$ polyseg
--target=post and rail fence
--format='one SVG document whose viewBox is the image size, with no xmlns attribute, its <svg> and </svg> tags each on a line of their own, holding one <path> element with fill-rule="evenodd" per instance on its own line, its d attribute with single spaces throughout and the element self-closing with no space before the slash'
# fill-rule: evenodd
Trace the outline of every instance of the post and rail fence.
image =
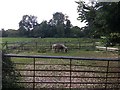
<svg viewBox="0 0 120 90">
<path fill-rule="evenodd" d="M 118 58 L 113 58 L 115 59 L 109 58 L 90 58 L 80 57 L 62 56 L 50 56 L 32 55 L 28 55 L 10 54 L 4 54 L 4 57 L 10 57 L 12 61 L 13 60 L 14 60 L 14 64 L 16 64 L 16 70 L 20 72 L 20 74 L 21 80 L 15 83 L 22 84 L 26 87 L 24 88 L 32 88 L 32 90 L 43 88 L 43 90 L 47 89 L 50 90 L 67 90 L 65 89 L 72 90 L 120 90 L 120 59 Z M 16 63 L 17 59 L 21 59 L 25 60 L 21 62 L 17 62 Z M 27 59 L 27 62 L 24 61 L 26 61 Z M 9 69 L 11 68 L 6 68 Z"/>
<path fill-rule="evenodd" d="M 23 41 L 25 42 L 4 42 L 0 43 L 1 47 L 6 49 L 7 50 L 12 50 L 10 51 L 17 50 L 21 51 L 24 50 L 37 50 L 42 48 L 50 50 L 48 49 L 51 49 L 52 44 L 57 43 L 58 43 L 58 42 L 40 42 L 32 41 L 27 42 Z M 87 49 L 85 48 L 89 49 L 93 49 L 91 50 L 95 49 L 95 42 L 90 42 L 92 41 L 84 42 L 76 41 L 74 42 L 59 42 L 59 43 L 61 43 L 65 44 L 68 48 L 77 49 Z"/>
<path fill-rule="evenodd" d="M 30 51 L 37 51 L 39 53 L 43 53 L 49 51 L 51 51 L 52 47 L 52 43 L 53 44 L 58 42 L 37 42 L 31 41 L 33 42 L 29 41 L 31 42 L 4 42 L 0 43 L 0 50 L 5 49 L 13 53 L 17 53 L 18 54 L 19 52 Z M 119 48 L 120 47 L 107 47 L 100 44 L 96 44 L 99 43 L 94 41 L 90 42 L 92 41 L 86 42 L 82 42 L 76 41 L 78 42 L 60 42 L 64 44 L 68 47 L 69 50 L 78 49 L 76 50 L 81 50 L 92 51 L 90 50 L 95 51 L 95 50 L 102 51 L 111 51 L 117 53 L 120 51 Z"/>
</svg>

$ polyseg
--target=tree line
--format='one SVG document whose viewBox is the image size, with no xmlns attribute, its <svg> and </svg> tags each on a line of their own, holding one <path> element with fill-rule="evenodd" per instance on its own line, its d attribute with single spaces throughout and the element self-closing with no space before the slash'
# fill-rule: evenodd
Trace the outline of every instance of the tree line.
<svg viewBox="0 0 120 90">
<path fill-rule="evenodd" d="M 72 25 L 70 20 L 68 18 L 68 16 L 67 16 L 61 12 L 57 12 L 53 14 L 53 18 L 49 20 L 50 21 L 45 20 L 40 23 L 38 23 L 37 18 L 36 16 L 32 15 L 23 15 L 22 19 L 19 23 L 19 29 L 17 30 L 10 29 L 6 30 L 2 29 L 2 33 L 3 37 L 17 37 L 15 36 L 20 37 L 32 37 L 36 38 L 41 37 L 41 38 L 52 37 L 59 37 L 57 38 L 64 37 L 83 37 L 85 35 L 81 28 L 77 27 L 79 26 L 74 26 Z"/>
</svg>

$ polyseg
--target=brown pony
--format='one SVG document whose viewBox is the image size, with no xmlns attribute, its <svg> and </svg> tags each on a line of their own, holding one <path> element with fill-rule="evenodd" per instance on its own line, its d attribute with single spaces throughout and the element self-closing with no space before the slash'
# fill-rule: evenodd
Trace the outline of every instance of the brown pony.
<svg viewBox="0 0 120 90">
<path fill-rule="evenodd" d="M 67 52 L 68 50 L 68 48 L 63 44 L 53 44 L 52 46 L 52 50 L 55 52 L 64 51 L 62 52 Z"/>
</svg>

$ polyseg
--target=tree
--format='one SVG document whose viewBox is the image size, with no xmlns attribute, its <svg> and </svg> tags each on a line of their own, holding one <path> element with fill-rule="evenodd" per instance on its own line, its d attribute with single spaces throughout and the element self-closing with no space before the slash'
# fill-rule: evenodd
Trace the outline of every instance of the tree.
<svg viewBox="0 0 120 90">
<path fill-rule="evenodd" d="M 25 15 L 21 18 L 23 19 L 19 22 L 19 31 L 22 32 L 24 31 L 23 36 L 24 34 L 28 37 L 32 36 L 31 35 L 30 31 L 37 25 L 38 25 L 37 21 L 37 17 L 32 15 Z"/>
<path fill-rule="evenodd" d="M 70 20 L 68 19 L 66 19 L 65 30 L 65 37 L 70 37 L 71 29 L 72 25 Z"/>
<path fill-rule="evenodd" d="M 32 31 L 32 37 L 43 37 L 41 38 L 50 37 L 54 37 L 55 33 L 55 31 L 54 26 L 51 26 L 51 24 L 45 20 L 46 21 L 43 21 L 38 25 L 33 28 L 35 29 L 32 29 L 31 33 Z"/>
<path fill-rule="evenodd" d="M 21 37 L 27 37 L 28 35 L 27 36 L 28 32 L 25 28 L 24 26 L 20 26 L 18 30 L 20 38 Z"/>
<path fill-rule="evenodd" d="M 82 1 L 79 2 L 75 2 L 78 3 L 78 12 L 79 16 L 78 19 L 82 21 L 87 22 L 87 26 L 90 31 L 90 33 L 91 37 L 95 37 L 98 36 L 96 37 L 104 36 L 108 38 L 108 40 L 110 36 L 111 38 L 111 35 L 116 35 L 111 33 L 117 33 L 118 39 L 120 35 L 120 30 L 119 32 L 120 26 L 119 28 L 120 22 L 120 2 L 92 2 L 91 5 L 89 5 Z"/>
<path fill-rule="evenodd" d="M 7 29 L 9 30 L 6 30 L 7 36 L 10 37 L 18 37 L 18 30 L 11 29 Z"/>
<path fill-rule="evenodd" d="M 56 28 L 56 33 L 57 31 L 56 37 L 64 37 L 65 35 L 64 29 L 65 15 L 64 14 L 60 12 L 57 12 L 53 14 L 53 17 L 50 22 L 52 26 L 55 26 Z"/>
<path fill-rule="evenodd" d="M 111 2 L 113 3 L 108 2 L 108 3 L 103 2 L 105 3 L 97 3 L 96 6 L 97 8 L 98 6 L 97 13 L 95 20 L 95 22 L 97 29 L 99 27 L 100 28 L 99 31 L 100 33 L 104 32 L 103 34 L 104 36 L 104 34 L 108 36 L 112 33 L 120 32 L 119 30 L 120 20 L 119 15 L 120 15 L 119 11 L 120 13 L 120 8 L 119 3 Z"/>
<path fill-rule="evenodd" d="M 81 28 L 77 27 L 79 26 L 75 26 L 71 28 L 71 37 L 84 37 L 84 33 Z"/>
<path fill-rule="evenodd" d="M 1 29 L 1 36 L 3 37 L 7 37 L 8 36 L 5 30 L 3 29 Z"/>
<path fill-rule="evenodd" d="M 43 36 L 42 33 L 41 24 L 40 24 L 36 26 L 31 30 L 32 35 L 29 37 L 39 38 L 37 37 L 42 37 Z"/>
<path fill-rule="evenodd" d="M 56 27 L 55 25 L 51 24 L 51 19 L 48 23 L 49 33 L 49 37 L 56 37 L 57 36 L 57 32 Z"/>
<path fill-rule="evenodd" d="M 48 27 L 47 21 L 42 21 L 40 25 L 40 29 L 39 27 L 40 31 L 40 36 L 43 37 L 47 37 L 48 35 L 49 28 Z"/>
<path fill-rule="evenodd" d="M 64 24 L 65 19 L 65 15 L 64 14 L 60 12 L 57 12 L 53 14 L 53 23 L 56 25 Z"/>
<path fill-rule="evenodd" d="M 84 2 L 85 1 L 79 1 L 81 2 L 76 2 L 78 5 L 77 11 L 78 11 L 79 16 L 80 17 L 76 18 L 82 22 L 85 22 L 86 23 L 89 30 L 89 34 L 90 32 L 92 38 L 93 34 L 93 33 L 95 29 L 94 24 L 96 23 L 94 22 L 96 15 L 96 8 L 94 8 L 96 3 L 97 2 L 91 2 L 91 4 L 89 5 Z"/>
</svg>

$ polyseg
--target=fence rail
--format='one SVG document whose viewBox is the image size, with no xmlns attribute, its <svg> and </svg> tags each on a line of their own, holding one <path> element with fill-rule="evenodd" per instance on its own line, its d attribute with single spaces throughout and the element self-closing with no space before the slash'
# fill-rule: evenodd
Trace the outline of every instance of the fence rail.
<svg viewBox="0 0 120 90">
<path fill-rule="evenodd" d="M 78 41 L 74 42 L 34 42 L 36 41 L 27 42 L 23 41 L 25 42 L 6 42 L 0 43 L 1 44 L 1 48 L 6 48 L 7 50 L 16 51 L 17 50 L 18 51 L 33 50 L 51 50 L 51 48 L 52 44 L 57 43 L 61 43 L 65 44 L 68 48 L 73 49 L 87 49 L 94 50 L 95 48 L 95 42 L 89 41 L 91 42 L 82 42 Z"/>
<path fill-rule="evenodd" d="M 27 88 L 33 88 L 33 90 L 34 90 L 37 88 L 62 88 L 62 90 L 65 88 L 71 90 L 76 88 L 78 89 L 82 89 L 89 90 L 89 89 L 93 90 L 97 89 L 95 90 L 101 89 L 101 90 L 105 89 L 108 90 L 110 89 L 115 90 L 119 90 L 120 88 L 120 59 L 118 58 L 114 59 L 110 58 L 88 58 L 80 57 L 62 56 L 50 56 L 32 55 L 27 55 L 9 54 L 4 54 L 4 57 L 9 57 L 12 59 L 18 58 L 21 59 L 27 60 L 32 59 L 32 62 L 15 62 L 18 60 L 14 60 L 14 64 L 15 64 L 20 68 L 15 69 L 20 72 L 21 76 L 21 81 L 15 83 L 23 84 Z M 30 85 L 27 84 L 32 84 Z"/>
</svg>

